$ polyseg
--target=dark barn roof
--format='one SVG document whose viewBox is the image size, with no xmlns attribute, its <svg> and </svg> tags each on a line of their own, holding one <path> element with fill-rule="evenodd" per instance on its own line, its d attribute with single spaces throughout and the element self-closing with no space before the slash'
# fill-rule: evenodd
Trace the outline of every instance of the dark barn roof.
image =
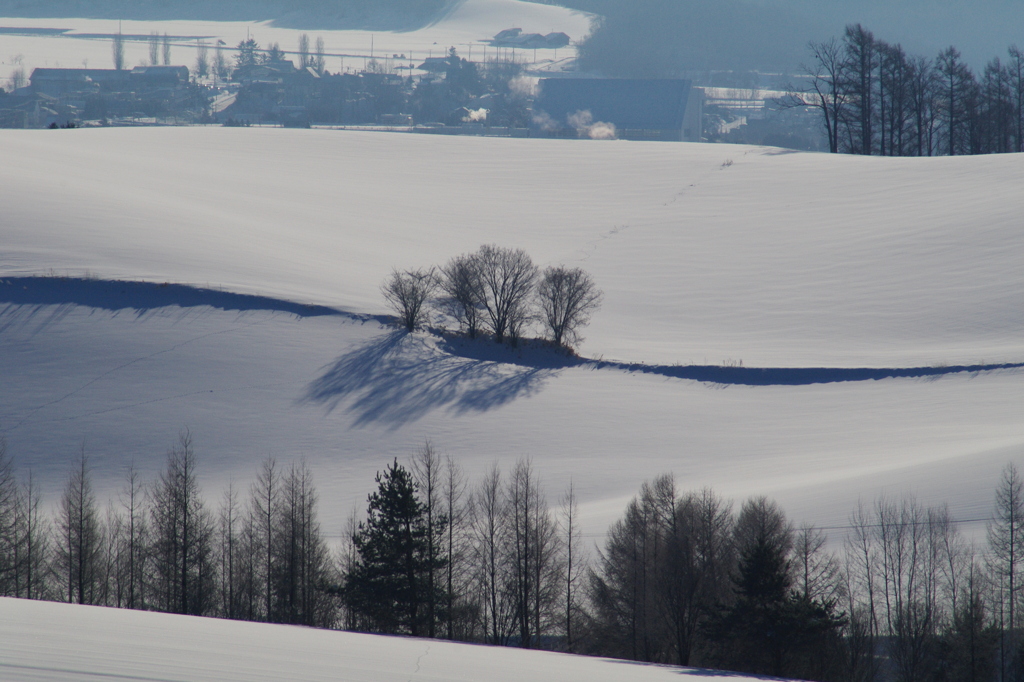
<svg viewBox="0 0 1024 682">
<path fill-rule="evenodd" d="M 559 125 L 568 127 L 567 118 L 579 111 L 590 111 L 593 121 L 613 123 L 618 129 L 652 130 L 681 130 L 691 88 L 691 81 L 678 79 L 593 79 L 559 78 L 540 80 L 540 94 L 534 104 L 534 112 L 544 112 Z"/>
</svg>

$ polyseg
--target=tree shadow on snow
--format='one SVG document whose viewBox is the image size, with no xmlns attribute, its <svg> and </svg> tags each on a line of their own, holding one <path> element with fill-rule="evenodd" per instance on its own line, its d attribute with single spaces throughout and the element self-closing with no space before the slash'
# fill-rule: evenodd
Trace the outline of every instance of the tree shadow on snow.
<svg viewBox="0 0 1024 682">
<path fill-rule="evenodd" d="M 451 355 L 436 348 L 426 337 L 401 331 L 393 331 L 343 355 L 324 369 L 321 375 L 311 382 L 300 402 L 324 405 L 329 413 L 340 407 L 355 417 L 355 425 L 384 424 L 394 429 L 419 419 L 432 411 L 443 409 L 454 415 L 493 410 L 521 397 L 527 397 L 538 392 L 547 379 L 557 372 L 557 368 L 522 366 L 496 360 Z"/>
<path fill-rule="evenodd" d="M 324 306 L 302 304 L 264 296 L 237 293 L 182 284 L 92 279 L 91 278 L 55 277 L 14 277 L 0 278 L 0 302 L 22 306 L 83 306 L 112 311 L 133 310 L 139 317 L 154 309 L 172 306 L 187 307 L 207 306 L 227 311 L 269 311 L 290 313 L 300 317 L 332 315 L 346 315 L 342 311 Z"/>
</svg>

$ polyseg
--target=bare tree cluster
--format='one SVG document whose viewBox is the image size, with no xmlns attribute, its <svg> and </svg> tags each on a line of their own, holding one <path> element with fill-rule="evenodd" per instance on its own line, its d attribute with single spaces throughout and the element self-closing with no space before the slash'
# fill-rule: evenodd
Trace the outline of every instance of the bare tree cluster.
<svg viewBox="0 0 1024 682">
<path fill-rule="evenodd" d="M 483 332 L 491 334 L 496 341 L 517 345 L 531 324 L 538 324 L 547 339 L 560 348 L 570 349 L 582 342 L 581 331 L 601 304 L 602 294 L 590 276 L 580 268 L 553 266 L 540 271 L 525 251 L 483 244 L 477 252 L 456 256 L 439 269 L 393 271 L 381 287 L 383 295 L 403 326 L 410 331 L 426 323 L 430 309 L 455 322 L 471 339 Z"/>
<path fill-rule="evenodd" d="M 953 46 L 942 51 L 934 60 L 907 54 L 899 44 L 893 45 L 878 39 L 860 24 L 847 26 L 843 38 L 811 43 L 812 64 L 806 69 L 811 78 L 811 88 L 802 101 L 819 109 L 832 152 L 897 156 L 921 156 L 1024 152 L 1024 53 L 1015 46 L 1010 47 L 1006 62 L 997 57 L 988 63 L 981 74 L 975 75 Z"/>
</svg>

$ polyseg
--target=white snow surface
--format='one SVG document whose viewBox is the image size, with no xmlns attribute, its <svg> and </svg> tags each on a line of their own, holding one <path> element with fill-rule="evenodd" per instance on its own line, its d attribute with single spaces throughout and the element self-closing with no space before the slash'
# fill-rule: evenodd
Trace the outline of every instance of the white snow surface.
<svg viewBox="0 0 1024 682">
<path fill-rule="evenodd" d="M 414 59 L 419 63 L 428 56 L 443 56 L 450 47 L 455 47 L 461 56 L 480 61 L 485 55 L 485 42 L 504 29 L 518 27 L 527 33 L 565 32 L 575 42 L 587 36 L 591 28 L 590 15 L 555 6 L 517 0 L 465 0 L 444 17 L 429 26 L 410 31 L 328 30 L 283 28 L 269 21 L 122 21 L 76 18 L 0 18 L 0 27 L 17 28 L 68 29 L 63 35 L 30 35 L 0 34 L 0 85 L 5 85 L 11 71 L 21 65 L 27 78 L 37 67 L 90 68 L 113 68 L 111 40 L 96 35 L 114 35 L 120 29 L 123 35 L 145 37 L 155 32 L 172 36 L 172 63 L 192 67 L 196 60 L 196 41 L 202 38 L 211 49 L 221 39 L 229 49 L 251 35 L 264 48 L 275 42 L 287 53 L 297 50 L 300 34 L 308 34 L 313 44 L 318 36 L 324 38 L 328 72 L 363 69 L 367 58 L 387 59 L 395 55 L 405 55 L 406 59 L 394 61 L 391 66 L 405 66 Z M 149 64 L 149 44 L 147 38 L 125 40 L 125 65 Z M 570 47 L 559 50 L 538 50 L 537 59 L 565 58 L 575 53 Z M 526 53 L 519 51 L 519 58 L 533 61 L 533 50 Z M 486 47 L 486 54 L 494 58 L 497 49 Z"/>
<path fill-rule="evenodd" d="M 348 314 L 299 316 L 270 305 L 225 310 L 211 305 L 141 303 L 92 305 L 76 294 L 55 302 L 19 302 L 0 285 L 0 428 L 23 474 L 30 469 L 54 500 L 80 448 L 90 455 L 100 499 L 115 498 L 128 462 L 154 476 L 183 426 L 194 433 L 208 499 L 214 505 L 228 482 L 248 483 L 262 458 L 307 459 L 315 473 L 327 534 L 337 537 L 349 511 L 363 508 L 375 473 L 394 457 L 405 459 L 428 439 L 461 463 L 475 480 L 495 461 L 507 470 L 518 457 L 532 457 L 553 504 L 571 479 L 580 498 L 584 529 L 596 543 L 643 481 L 671 470 L 683 490 L 709 485 L 733 500 L 761 493 L 777 498 L 794 519 L 839 528 L 858 501 L 911 492 L 928 504 L 946 502 L 960 519 L 985 519 L 1000 467 L 1024 455 L 1021 370 L 942 373 L 942 366 L 1024 362 L 1024 192 L 1024 155 L 923 159 L 886 159 L 788 153 L 776 149 L 711 145 L 446 137 L 320 130 L 155 128 L 0 132 L 0 279 L 42 274 L 189 284 L 337 308 Z M 491 242 L 526 249 L 539 264 L 579 265 L 590 272 L 606 294 L 581 350 L 588 356 L 650 366 L 569 365 L 541 350 L 510 351 L 421 332 L 407 336 L 382 325 L 379 283 L 391 268 L 429 266 Z M 848 382 L 822 369 L 826 382 L 787 386 L 788 368 L 926 368 L 907 377 Z M 679 375 L 675 366 L 739 364 L 740 382 L 728 384 Z M 779 368 L 781 381 L 760 382 L 751 367 Z M 104 283 L 69 283 L 72 293 Z"/>
<path fill-rule="evenodd" d="M 362 682 L 468 682 L 472 681 L 509 682 L 527 679 L 533 682 L 615 682 L 625 679 L 637 682 L 687 682 L 709 676 L 737 682 L 759 678 L 744 675 L 561 654 L 403 637 L 392 637 L 104 608 L 0 598 L 0 677 L 8 682 L 61 682 L 135 680 L 154 682 L 267 682 L 284 680 Z"/>
</svg>

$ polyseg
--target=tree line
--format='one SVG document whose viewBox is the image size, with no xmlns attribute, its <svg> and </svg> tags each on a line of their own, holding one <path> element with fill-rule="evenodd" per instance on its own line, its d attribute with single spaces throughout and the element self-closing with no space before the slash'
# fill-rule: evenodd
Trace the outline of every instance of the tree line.
<svg viewBox="0 0 1024 682">
<path fill-rule="evenodd" d="M 483 244 L 478 251 L 454 257 L 443 266 L 392 272 L 381 285 L 381 292 L 389 306 L 395 311 L 402 326 L 410 332 L 427 322 L 431 311 L 453 321 L 470 338 L 477 338 L 482 332 L 491 334 L 495 341 L 517 345 L 530 323 L 538 323 L 545 336 L 555 347 L 568 350 L 582 342 L 581 332 L 601 303 L 602 293 L 585 270 L 559 265 L 540 270 L 524 250 Z"/>
<path fill-rule="evenodd" d="M 524 457 L 505 473 L 496 464 L 473 484 L 457 462 L 427 443 L 404 464 L 395 459 L 378 474 L 361 521 L 353 511 L 339 546 L 330 548 L 318 519 L 319 499 L 310 469 L 300 461 L 285 468 L 269 457 L 245 490 L 230 485 L 215 507 L 206 502 L 198 483 L 198 461 L 189 432 L 168 453 L 164 470 L 148 484 L 129 466 L 118 498 L 101 508 L 93 491 L 88 457 L 77 458 L 52 515 L 43 513 L 37 482 L 15 477 L 13 459 L 0 441 L 0 595 L 228 618 L 535 648 L 825 681 L 921 681 L 1003 682 L 1024 677 L 1024 645 L 1020 624 L 1024 544 L 1024 484 L 1014 464 L 1007 464 L 998 482 L 983 546 L 966 539 L 945 504 L 926 508 L 912 497 L 879 499 L 852 512 L 843 544 L 830 547 L 821 528 L 794 525 L 775 502 L 763 496 L 746 499 L 738 509 L 709 489 L 682 491 L 670 474 L 646 482 L 594 552 L 589 550 L 580 531 L 577 495 L 571 483 L 552 507 L 534 464 Z"/>
<path fill-rule="evenodd" d="M 889 156 L 925 156 L 1024 152 L 1024 52 L 1011 45 L 1006 62 L 996 56 L 976 75 L 953 46 L 945 49 L 933 59 L 907 54 L 902 47 L 877 38 L 860 24 L 847 26 L 842 38 L 810 43 L 812 61 L 807 70 L 811 84 L 809 92 L 789 104 L 809 104 L 819 110 L 831 152 Z"/>
</svg>

